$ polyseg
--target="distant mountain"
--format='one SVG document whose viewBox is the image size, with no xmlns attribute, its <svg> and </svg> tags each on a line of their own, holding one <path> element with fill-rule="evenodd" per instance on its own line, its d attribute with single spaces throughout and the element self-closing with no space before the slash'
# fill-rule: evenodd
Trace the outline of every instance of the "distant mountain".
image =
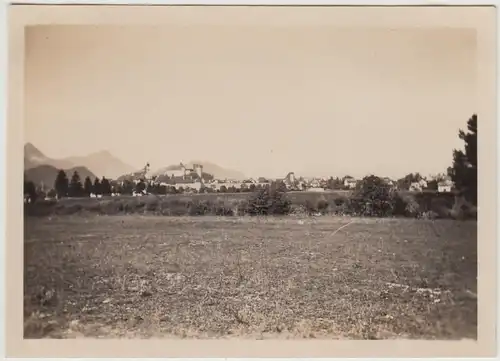
<svg viewBox="0 0 500 361">
<path fill-rule="evenodd" d="M 130 181 L 139 180 L 143 178 L 144 171 L 142 170 L 135 170 L 135 171 L 124 174 L 116 178 L 117 181 L 123 181 L 127 180 Z"/>
<path fill-rule="evenodd" d="M 243 173 L 233 169 L 225 168 L 210 162 L 194 160 L 190 162 L 186 163 L 185 162 L 186 166 L 194 164 L 199 164 L 203 166 L 203 172 L 213 175 L 217 179 L 229 179 L 242 180 L 246 178 Z M 176 165 L 171 165 L 163 167 L 153 172 L 152 171 L 152 175 L 163 175 L 169 171 L 176 170 L 180 170 L 181 168 L 180 164 Z"/>
<path fill-rule="evenodd" d="M 104 177 L 113 179 L 122 174 L 130 172 L 134 170 L 134 168 L 115 157 L 109 151 L 102 151 L 93 153 L 86 156 L 75 157 L 71 157 L 60 159 L 54 159 L 46 156 L 31 143 L 26 143 L 24 149 L 24 169 L 26 170 L 44 165 L 49 165 L 55 168 L 60 169 L 68 170 L 75 167 L 84 167 L 93 174 L 97 175 L 99 177 Z"/>
<path fill-rule="evenodd" d="M 41 165 L 36 167 L 25 170 L 24 175 L 25 180 L 33 181 L 37 186 L 42 184 L 48 188 L 53 188 L 55 180 L 60 169 L 49 165 Z M 90 171 L 85 167 L 71 167 L 73 168 L 65 169 L 65 171 L 69 181 L 76 170 L 80 177 L 82 184 L 87 176 L 93 181 L 95 180 L 96 176 Z"/>
<path fill-rule="evenodd" d="M 47 157 L 38 149 L 34 145 L 30 143 L 26 143 L 24 147 L 24 168 L 25 170 L 43 165 L 49 165 L 56 168 L 61 169 L 68 169 L 75 166 L 75 164 L 67 160 L 63 159 L 54 159 Z"/>
<path fill-rule="evenodd" d="M 126 173 L 134 172 L 135 168 L 125 163 L 111 154 L 109 151 L 100 151 L 81 157 L 72 157 L 66 158 L 66 160 L 78 165 L 84 166 L 100 177 L 105 176 L 103 177 L 114 179 Z"/>
</svg>

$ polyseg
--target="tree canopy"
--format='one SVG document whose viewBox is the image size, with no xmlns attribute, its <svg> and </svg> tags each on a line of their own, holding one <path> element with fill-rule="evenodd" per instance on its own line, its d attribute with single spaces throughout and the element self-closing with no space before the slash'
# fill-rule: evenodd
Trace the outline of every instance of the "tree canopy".
<svg viewBox="0 0 500 361">
<path fill-rule="evenodd" d="M 457 190 L 461 192 L 466 199 L 477 205 L 477 120 L 477 115 L 475 114 L 467 121 L 467 132 L 459 129 L 458 137 L 465 142 L 464 150 L 453 150 L 453 165 L 448 170 L 448 174 L 454 183 Z"/>
<path fill-rule="evenodd" d="M 56 192 L 58 197 L 64 197 L 68 195 L 69 186 L 69 182 L 66 174 L 64 170 L 60 170 L 57 176 L 54 184 L 54 188 Z"/>
</svg>

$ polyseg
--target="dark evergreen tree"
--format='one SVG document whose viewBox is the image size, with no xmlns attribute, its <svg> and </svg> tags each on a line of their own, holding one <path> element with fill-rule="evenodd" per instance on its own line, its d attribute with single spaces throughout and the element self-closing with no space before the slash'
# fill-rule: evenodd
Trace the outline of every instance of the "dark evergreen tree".
<svg viewBox="0 0 500 361">
<path fill-rule="evenodd" d="M 69 184 L 69 182 L 66 174 L 64 170 L 60 170 L 57 176 L 54 184 L 54 188 L 56 191 L 57 195 L 59 198 L 68 196 Z"/>
<path fill-rule="evenodd" d="M 30 203 L 32 203 L 36 201 L 37 197 L 37 192 L 35 184 L 31 181 L 24 180 L 24 193 L 25 197 L 27 197 Z"/>
<path fill-rule="evenodd" d="M 71 180 L 69 184 L 69 188 L 68 195 L 71 197 L 79 197 L 83 196 L 83 192 L 84 190 L 81 182 L 80 177 L 77 171 L 74 171 Z"/>
<path fill-rule="evenodd" d="M 84 193 L 86 196 L 90 196 L 90 195 L 93 191 L 93 185 L 91 180 L 89 176 L 88 175 L 85 179 L 83 189 L 84 187 Z"/>
<path fill-rule="evenodd" d="M 141 180 L 141 181 L 138 182 L 135 187 L 135 192 L 140 193 L 142 193 L 144 190 L 145 192 L 146 186 L 145 182 Z"/>
<path fill-rule="evenodd" d="M 134 189 L 134 183 L 129 180 L 124 180 L 121 186 L 121 193 L 125 195 L 130 195 L 133 193 Z"/>
<path fill-rule="evenodd" d="M 93 191 L 93 193 L 97 195 L 101 195 L 102 193 L 102 189 L 100 180 L 97 177 L 94 182 Z"/>
<path fill-rule="evenodd" d="M 103 177 L 101 181 L 101 193 L 102 195 L 107 196 L 111 195 L 112 191 L 111 189 L 111 185 L 108 179 L 104 177 Z"/>
<path fill-rule="evenodd" d="M 465 145 L 464 150 L 453 150 L 453 165 L 448 170 L 448 174 L 454 183 L 457 190 L 469 201 L 476 205 L 477 205 L 477 131 L 477 115 L 475 114 L 467 121 L 467 133 L 462 130 L 459 130 L 459 138 L 464 141 Z"/>
</svg>

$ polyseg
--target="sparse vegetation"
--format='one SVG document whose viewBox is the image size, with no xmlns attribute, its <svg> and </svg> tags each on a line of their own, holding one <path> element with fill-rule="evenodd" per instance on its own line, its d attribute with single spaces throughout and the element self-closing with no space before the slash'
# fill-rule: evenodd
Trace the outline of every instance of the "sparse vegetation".
<svg viewBox="0 0 500 361">
<path fill-rule="evenodd" d="M 129 214 L 148 214 L 170 216 L 185 216 L 190 214 L 203 215 L 276 215 L 284 215 L 297 212 L 297 207 L 301 207 L 303 214 L 320 215 L 370 216 L 370 211 L 378 217 L 398 217 L 427 218 L 432 211 L 434 218 L 446 218 L 467 219 L 476 217 L 477 211 L 475 207 L 453 194 L 430 192 L 415 193 L 409 192 L 389 192 L 385 201 L 390 204 L 373 202 L 371 191 L 366 193 L 341 191 L 329 193 L 285 192 L 279 191 L 275 192 L 266 188 L 261 188 L 252 193 L 216 193 L 149 195 L 141 197 L 123 196 L 116 197 L 106 196 L 99 198 L 67 198 L 54 201 L 38 200 L 34 203 L 25 205 L 25 215 L 32 216 L 67 215 L 77 213 L 94 213 L 110 215 Z M 459 217 L 453 210 L 458 202 L 463 209 Z M 236 201 L 238 205 L 238 213 L 230 212 Z M 203 207 L 204 211 L 194 211 L 192 207 Z M 220 211 L 223 207 L 226 211 Z"/>
</svg>

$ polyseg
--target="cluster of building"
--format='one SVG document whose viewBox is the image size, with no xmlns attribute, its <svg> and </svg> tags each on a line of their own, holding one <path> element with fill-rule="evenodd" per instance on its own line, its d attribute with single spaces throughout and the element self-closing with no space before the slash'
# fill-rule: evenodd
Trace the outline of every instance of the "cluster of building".
<svg viewBox="0 0 500 361">
<path fill-rule="evenodd" d="M 128 179 L 137 184 L 142 181 L 146 185 L 145 189 L 140 192 L 134 192 L 134 195 L 139 196 L 147 193 L 147 187 L 153 184 L 170 187 L 187 192 L 199 192 L 204 189 L 216 192 L 221 191 L 224 187 L 226 190 L 233 189 L 239 189 L 268 186 L 273 181 L 281 181 L 288 190 L 301 191 L 322 192 L 329 188 L 329 183 L 332 179 L 319 177 L 307 178 L 302 177 L 297 178 L 293 172 L 288 173 L 284 178 L 270 180 L 265 178 L 251 178 L 243 180 L 221 179 L 217 179 L 203 172 L 203 165 L 199 164 L 186 165 L 181 162 L 179 166 L 168 169 L 161 174 L 152 175 L 149 163 L 141 170 L 127 176 L 122 179 L 122 183 Z M 337 186 L 341 189 L 349 190 L 355 189 L 360 180 L 353 177 L 348 176 L 343 178 Z M 452 192 L 453 184 L 450 179 L 446 178 L 438 182 L 438 192 Z M 422 178 L 420 181 L 411 183 L 408 190 L 417 192 L 427 189 L 428 185 L 428 181 Z M 387 177 L 382 179 L 390 186 L 397 186 L 398 183 Z"/>
<path fill-rule="evenodd" d="M 284 178 L 274 179 L 268 179 L 261 177 L 242 180 L 224 179 L 218 179 L 209 174 L 203 172 L 203 164 L 194 164 L 187 166 L 181 162 L 177 167 L 170 167 L 160 174 L 151 172 L 149 163 L 141 170 L 121 177 L 112 183 L 122 186 L 128 181 L 134 184 L 133 196 L 140 196 L 150 193 L 147 188 L 156 185 L 174 188 L 178 191 L 198 193 L 203 190 L 215 192 L 239 190 L 267 187 L 274 181 L 282 182 L 288 190 L 293 191 L 323 192 L 329 189 L 335 189 L 354 190 L 358 185 L 360 180 L 350 176 L 346 176 L 342 180 L 336 179 L 332 186 L 332 178 L 319 177 L 307 178 L 301 177 L 297 178 L 293 172 L 289 172 Z M 450 178 L 445 176 L 422 178 L 405 186 L 404 190 L 415 192 L 421 192 L 428 189 L 431 181 L 435 182 L 432 189 L 436 189 L 436 182 L 438 193 L 452 192 L 454 185 Z M 399 188 L 398 183 L 385 176 L 383 180 L 388 186 Z M 102 195 L 91 193 L 90 197 L 101 199 Z M 119 196 L 119 191 L 115 190 L 110 196 Z M 56 197 L 47 194 L 44 198 L 49 199 Z M 141 182 L 145 183 L 143 187 L 135 187 Z"/>
<path fill-rule="evenodd" d="M 451 192 L 453 188 L 454 185 L 450 178 L 445 178 L 437 182 L 437 191 L 441 193 Z M 413 182 L 410 184 L 409 191 L 418 192 L 420 192 L 426 189 L 428 189 L 428 185 L 429 181 L 425 179 L 422 179 L 417 182 Z"/>
</svg>

